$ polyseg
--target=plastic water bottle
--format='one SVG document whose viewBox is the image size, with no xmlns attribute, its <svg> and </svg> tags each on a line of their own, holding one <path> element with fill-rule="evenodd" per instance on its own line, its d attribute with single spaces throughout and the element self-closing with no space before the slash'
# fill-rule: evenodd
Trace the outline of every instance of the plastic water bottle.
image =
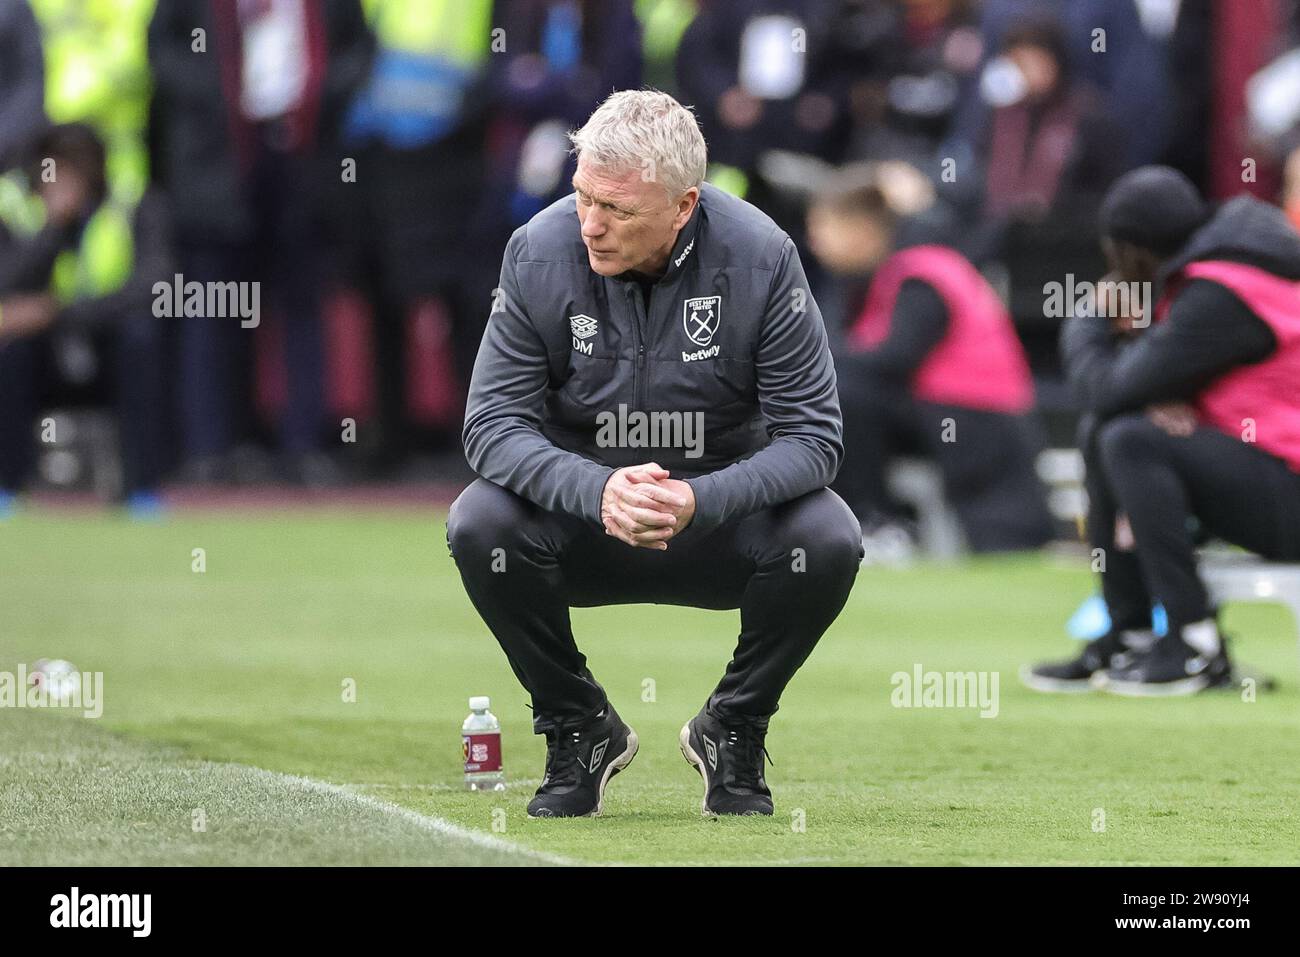
<svg viewBox="0 0 1300 957">
<path fill-rule="evenodd" d="M 469 699 L 470 712 L 462 726 L 462 735 L 465 787 L 469 790 L 505 791 L 505 776 L 502 763 L 501 734 L 499 720 L 489 711 L 490 699 L 486 696 L 474 696 Z"/>
</svg>

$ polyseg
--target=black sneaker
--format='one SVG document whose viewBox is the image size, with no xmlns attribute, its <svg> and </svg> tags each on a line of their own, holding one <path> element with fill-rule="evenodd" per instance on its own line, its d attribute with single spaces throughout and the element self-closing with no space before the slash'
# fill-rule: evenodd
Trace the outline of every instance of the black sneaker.
<svg viewBox="0 0 1300 957">
<path fill-rule="evenodd" d="M 1177 637 L 1167 636 L 1155 644 L 1150 651 L 1123 665 L 1113 665 L 1107 670 L 1104 690 L 1115 694 L 1136 697 L 1149 697 L 1191 695 L 1207 689 L 1228 687 L 1233 683 L 1232 668 L 1222 641 L 1218 654 L 1211 656 L 1202 654 Z"/>
<path fill-rule="evenodd" d="M 611 778 L 629 765 L 635 756 L 639 745 L 636 733 L 622 721 L 611 704 L 596 717 L 581 725 L 558 723 L 543 732 L 547 739 L 546 771 L 543 781 L 527 808 L 529 817 L 565 817 L 598 816 L 602 813 L 604 790 Z"/>
<path fill-rule="evenodd" d="M 1091 691 L 1096 683 L 1096 678 L 1102 675 L 1115 663 L 1130 663 L 1131 655 L 1118 631 L 1111 631 L 1102 637 L 1088 643 L 1078 657 L 1068 660 L 1042 663 L 1034 666 L 1022 666 L 1020 676 L 1022 683 L 1034 690 L 1051 693 L 1073 693 Z"/>
<path fill-rule="evenodd" d="M 705 816 L 728 815 L 773 815 L 773 799 L 764 779 L 764 758 L 770 759 L 764 746 L 767 724 L 766 718 L 724 723 L 709 713 L 707 706 L 681 729 L 679 744 L 684 757 L 702 776 L 705 788 L 701 811 Z"/>
</svg>

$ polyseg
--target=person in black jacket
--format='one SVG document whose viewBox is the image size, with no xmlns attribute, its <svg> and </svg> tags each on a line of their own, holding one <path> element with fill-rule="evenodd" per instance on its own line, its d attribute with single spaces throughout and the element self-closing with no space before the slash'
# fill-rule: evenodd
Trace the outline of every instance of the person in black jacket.
<svg viewBox="0 0 1300 957">
<path fill-rule="evenodd" d="M 318 190 L 325 179 L 342 176 L 341 157 L 333 147 L 346 102 L 366 75 L 374 45 L 357 0 L 306 0 L 299 6 L 217 0 L 172 0 L 159 4 L 149 29 L 149 51 L 156 87 L 155 115 L 160 125 L 157 177 L 170 199 L 175 222 L 178 264 L 186 282 L 260 281 L 284 328 L 287 404 L 278 432 L 290 479 L 313 483 L 332 479 L 332 470 L 321 454 L 324 402 L 320 285 L 323 279 Z M 241 418 L 247 404 L 248 336 L 240 323 L 211 317 L 179 326 L 180 420 L 184 459 L 181 478 L 202 482 L 231 478 L 231 449 L 242 436 Z"/>
<path fill-rule="evenodd" d="M 22 152 L 45 123 L 44 100 L 44 69 L 40 29 L 26 0 L 0 0 L 0 172 L 21 159 Z"/>
<path fill-rule="evenodd" d="M 1116 693 L 1135 695 L 1187 694 L 1232 683 L 1231 666 L 1207 592 L 1196 571 L 1193 526 L 1274 560 L 1300 560 L 1300 238 L 1278 209 L 1243 195 L 1211 213 L 1187 177 L 1167 167 L 1143 167 L 1119 179 L 1100 210 L 1114 280 L 1154 286 L 1162 295 L 1154 310 L 1113 305 L 1067 322 L 1061 348 L 1072 385 L 1086 413 L 1081 443 L 1088 469 L 1089 535 L 1113 627 L 1074 659 L 1024 669 L 1024 682 L 1041 691 L 1071 691 L 1097 684 Z M 1156 641 L 1150 630 L 1152 604 L 1161 601 L 1168 615 L 1168 633 Z"/>
<path fill-rule="evenodd" d="M 534 817 L 599 814 L 605 784 L 636 755 L 637 741 L 587 667 L 570 628 L 569 607 L 645 602 L 740 610 L 742 628 L 736 653 L 706 705 L 681 731 L 680 748 L 705 779 L 705 814 L 772 814 L 772 800 L 763 775 L 763 741 L 782 691 L 844 606 L 862 555 L 861 528 L 846 504 L 829 490 L 843 453 L 834 368 L 821 319 L 791 239 L 758 209 L 702 182 L 706 147 L 692 114 L 670 97 L 650 90 L 612 94 L 573 137 L 579 155 L 573 195 L 557 201 L 515 232 L 506 250 L 496 308 L 490 317 L 472 377 L 464 434 L 467 459 L 479 476 L 452 504 L 447 539 L 469 596 L 533 699 L 535 732 L 548 735 L 547 776 L 528 810 Z"/>
</svg>

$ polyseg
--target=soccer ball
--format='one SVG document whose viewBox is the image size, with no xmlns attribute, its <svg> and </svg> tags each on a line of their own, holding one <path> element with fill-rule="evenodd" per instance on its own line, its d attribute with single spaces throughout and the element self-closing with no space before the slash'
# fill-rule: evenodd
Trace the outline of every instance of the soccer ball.
<svg viewBox="0 0 1300 957">
<path fill-rule="evenodd" d="M 70 662 L 62 659 L 42 659 L 34 663 L 29 679 L 32 684 L 45 689 L 51 703 L 64 704 L 73 698 L 79 689 L 81 675 Z"/>
</svg>

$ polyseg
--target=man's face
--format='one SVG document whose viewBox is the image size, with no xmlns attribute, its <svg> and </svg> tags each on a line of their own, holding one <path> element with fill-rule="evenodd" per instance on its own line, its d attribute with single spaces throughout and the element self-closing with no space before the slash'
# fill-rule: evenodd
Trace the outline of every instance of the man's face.
<svg viewBox="0 0 1300 957">
<path fill-rule="evenodd" d="M 1101 278 L 1105 284 L 1116 282 L 1133 283 L 1150 283 L 1154 281 L 1162 261 L 1156 254 L 1127 242 L 1119 241 L 1103 235 L 1102 246 L 1110 272 Z M 1098 315 L 1109 318 L 1114 331 L 1125 336 L 1136 335 L 1150 324 L 1154 303 L 1147 301 L 1144 309 L 1129 296 L 1116 301 L 1112 297 L 1112 293 L 1103 286 L 1098 289 L 1097 305 Z"/>
<path fill-rule="evenodd" d="M 1053 92 L 1060 80 L 1060 67 L 1051 51 L 1041 47 L 1025 44 L 1008 49 L 1005 54 L 1019 69 L 1026 81 L 1028 98 L 1032 101 L 1041 100 Z"/>
<path fill-rule="evenodd" d="M 57 177 L 49 181 L 42 179 L 38 187 L 39 194 L 51 219 L 57 222 L 71 222 L 88 213 L 92 205 L 93 198 L 89 182 L 71 162 L 60 161 Z"/>
<path fill-rule="evenodd" d="M 1121 281 L 1132 282 L 1153 282 L 1161 264 L 1161 259 L 1153 253 L 1127 242 L 1116 240 L 1108 236 L 1102 236 L 1102 247 L 1110 272 L 1116 275 Z"/>
<path fill-rule="evenodd" d="M 581 157 L 572 183 L 577 195 L 576 206 L 583 242 L 587 246 L 590 266 L 599 275 L 612 277 L 631 270 L 653 276 L 663 272 L 678 232 L 689 219 L 700 191 L 693 187 L 674 202 L 659 183 L 645 180 L 639 170 L 615 171 L 591 165 Z"/>
<path fill-rule="evenodd" d="M 807 219 L 809 244 L 814 254 L 825 267 L 837 275 L 854 276 L 865 275 L 877 267 L 890 254 L 891 234 L 876 218 L 862 214 L 839 211 L 816 202 L 809 211 Z"/>
</svg>

